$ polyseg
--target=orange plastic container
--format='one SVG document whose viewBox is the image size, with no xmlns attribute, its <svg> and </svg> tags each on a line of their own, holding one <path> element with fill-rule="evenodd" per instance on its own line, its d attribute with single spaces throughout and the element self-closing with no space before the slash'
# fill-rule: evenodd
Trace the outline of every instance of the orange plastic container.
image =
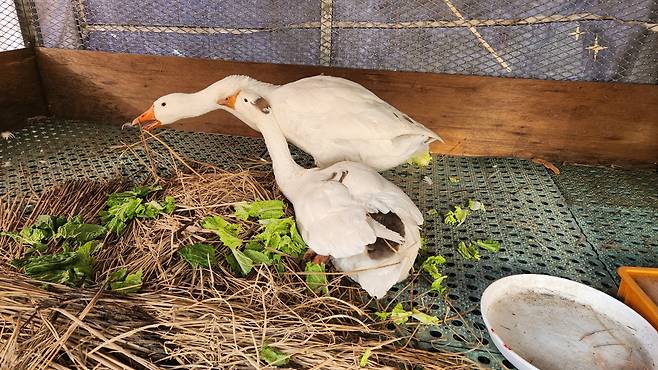
<svg viewBox="0 0 658 370">
<path fill-rule="evenodd" d="M 623 298 L 625 303 L 632 308 L 642 316 L 658 330 L 658 268 L 652 268 L 634 267 L 622 266 L 617 271 L 621 278 L 621 282 L 618 293 L 619 297 Z"/>
</svg>

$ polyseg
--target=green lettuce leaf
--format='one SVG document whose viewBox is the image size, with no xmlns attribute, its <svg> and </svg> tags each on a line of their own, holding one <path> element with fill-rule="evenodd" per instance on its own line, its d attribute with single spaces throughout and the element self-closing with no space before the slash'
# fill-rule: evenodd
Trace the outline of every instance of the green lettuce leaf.
<svg viewBox="0 0 658 370">
<path fill-rule="evenodd" d="M 415 165 L 419 167 L 424 167 L 428 166 L 431 162 L 432 158 L 430 153 L 429 154 L 429 151 L 423 153 L 412 157 L 408 160 L 408 163 L 411 164 Z"/>
<path fill-rule="evenodd" d="M 457 184 L 461 181 L 460 180 L 458 177 L 454 176 L 451 176 L 449 177 L 448 178 L 450 183 L 453 184 Z"/>
<path fill-rule="evenodd" d="M 367 365 L 369 358 L 371 354 L 371 349 L 366 349 L 360 358 L 359 362 L 359 366 L 364 369 Z"/>
<path fill-rule="evenodd" d="M 441 274 L 439 271 L 439 265 L 445 264 L 446 260 L 443 256 L 439 255 L 429 257 L 425 260 L 421 266 L 422 269 L 428 273 L 431 277 L 435 279 L 441 276 Z"/>
<path fill-rule="evenodd" d="M 57 231 L 55 238 L 70 239 L 74 240 L 80 243 L 85 243 L 92 240 L 104 237 L 107 233 L 107 229 L 103 226 L 94 224 L 86 224 L 79 221 L 81 220 L 72 219 L 60 227 Z"/>
<path fill-rule="evenodd" d="M 413 318 L 418 321 L 422 324 L 427 325 L 438 325 L 441 321 L 437 317 L 426 314 L 416 309 L 412 309 L 412 311 L 405 311 L 401 303 L 398 303 L 389 314 L 394 323 L 398 325 L 402 325 L 408 322 L 409 318 Z M 380 319 L 384 319 L 389 318 L 385 313 L 377 313 Z"/>
<path fill-rule="evenodd" d="M 472 211 L 480 211 L 484 212 L 486 211 L 485 207 L 483 203 L 479 201 L 470 199 L 472 200 L 468 200 L 468 202 L 467 207 Z"/>
<path fill-rule="evenodd" d="M 433 282 L 432 282 L 430 290 L 435 291 L 443 295 L 445 292 L 447 288 L 443 285 L 445 280 L 448 277 L 439 273 L 439 276 L 435 277 Z"/>
<path fill-rule="evenodd" d="M 455 210 L 454 211 L 450 211 L 445 214 L 444 222 L 445 224 L 454 225 L 460 226 L 465 220 L 470 213 L 469 209 L 463 209 L 459 206 L 454 206 Z"/>
<path fill-rule="evenodd" d="M 233 256 L 236 262 L 239 269 L 238 271 L 244 276 L 248 275 L 251 271 L 254 265 L 254 261 L 237 248 L 230 248 Z"/>
<path fill-rule="evenodd" d="M 400 325 L 405 324 L 412 315 L 412 313 L 413 312 L 404 310 L 402 304 L 398 303 L 393 309 L 391 312 L 391 318 L 395 324 Z"/>
<path fill-rule="evenodd" d="M 176 201 L 174 197 L 170 195 L 166 196 L 163 203 L 162 204 L 163 210 L 161 211 L 167 214 L 172 214 L 176 207 Z"/>
<path fill-rule="evenodd" d="M 110 284 L 111 290 L 119 292 L 124 294 L 138 292 L 142 285 L 142 276 L 143 274 L 141 269 L 133 273 L 129 274 L 127 273 L 127 269 L 124 268 L 116 271 L 111 274 L 110 279 Z"/>
<path fill-rule="evenodd" d="M 215 249 L 211 246 L 207 244 L 197 243 L 181 248 L 178 252 L 182 258 L 188 262 L 194 268 L 201 267 L 210 268 L 208 267 L 216 265 L 216 260 Z"/>
<path fill-rule="evenodd" d="M 264 200 L 260 201 L 256 201 L 249 203 L 245 202 L 234 205 L 235 211 L 234 215 L 237 219 L 246 220 L 249 218 L 266 219 L 276 219 L 281 218 L 284 214 L 284 203 L 280 200 Z"/>
<path fill-rule="evenodd" d="M 499 252 L 500 248 L 500 244 L 498 241 L 494 240 L 477 240 L 476 239 L 475 244 L 481 248 L 493 253 L 495 253 Z"/>
<path fill-rule="evenodd" d="M 480 260 L 480 256 L 477 247 L 475 247 L 470 241 L 467 245 L 464 241 L 460 241 L 457 247 L 458 254 L 459 253 L 464 259 L 469 260 L 473 260 L 478 261 Z"/>
<path fill-rule="evenodd" d="M 240 225 L 230 223 L 219 216 L 207 216 L 202 222 L 202 227 L 206 229 L 214 232 L 219 236 L 222 243 L 226 246 L 233 249 L 242 246 L 243 240 L 238 237 L 240 230 Z"/>
<path fill-rule="evenodd" d="M 289 218 L 260 220 L 261 225 L 260 233 L 256 235 L 253 239 L 262 242 L 265 247 L 274 250 L 280 251 L 293 257 L 298 257 L 302 255 L 307 248 L 301 236 L 297 230 L 295 220 L 291 217 L 287 217 Z"/>
<path fill-rule="evenodd" d="M 317 294 L 328 295 L 328 284 L 325 267 L 323 263 L 319 264 L 308 261 L 305 267 L 305 272 L 308 273 L 305 278 L 307 285 L 311 291 Z"/>
<path fill-rule="evenodd" d="M 381 311 L 377 311 L 379 312 L 375 312 L 375 314 L 381 321 L 386 320 L 391 316 L 391 312 Z"/>
<path fill-rule="evenodd" d="M 266 345 L 261 348 L 260 354 L 261 360 L 271 366 L 285 366 L 289 363 L 290 355 L 287 355 L 278 349 L 267 345 Z"/>
<path fill-rule="evenodd" d="M 23 271 L 26 275 L 30 276 L 38 280 L 74 286 L 78 286 L 82 284 L 91 277 L 92 271 L 93 259 L 91 255 L 98 243 L 94 241 L 90 241 L 79 247 L 76 251 L 66 251 L 58 253 L 39 256 L 26 256 L 17 260 L 13 260 L 11 264 Z"/>
<path fill-rule="evenodd" d="M 143 200 L 133 197 L 122 198 L 122 201 L 111 202 L 109 198 L 107 204 L 109 206 L 108 210 L 100 212 L 101 220 L 104 226 L 118 235 L 122 234 L 126 227 L 128 222 L 136 217 L 138 208 L 141 206 Z"/>
<path fill-rule="evenodd" d="M 420 311 L 416 309 L 412 309 L 411 316 L 422 324 L 427 325 L 439 325 L 441 322 L 441 320 L 435 316 L 429 315 Z"/>
<path fill-rule="evenodd" d="M 419 251 L 422 253 L 428 252 L 428 241 L 427 237 L 423 236 L 422 236 L 420 240 L 420 244 Z"/>
<path fill-rule="evenodd" d="M 264 253 L 260 251 L 252 249 L 247 249 L 246 247 L 243 252 L 247 257 L 253 261 L 253 264 L 260 264 L 271 265 L 273 261 L 271 257 L 268 256 Z"/>
</svg>

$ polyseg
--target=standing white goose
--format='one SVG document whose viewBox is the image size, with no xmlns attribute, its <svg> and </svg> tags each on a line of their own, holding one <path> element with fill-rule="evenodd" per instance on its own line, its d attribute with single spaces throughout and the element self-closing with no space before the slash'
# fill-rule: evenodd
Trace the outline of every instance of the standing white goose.
<svg viewBox="0 0 658 370">
<path fill-rule="evenodd" d="M 294 162 L 285 139 L 278 125 L 278 108 L 270 106 L 267 100 L 254 93 L 244 90 L 237 95 L 234 106 L 237 113 L 254 123 L 263 135 L 272 160 L 275 177 L 280 189 L 294 206 L 298 228 L 308 247 L 320 256 L 331 256 L 337 269 L 345 272 L 356 281 L 373 297 L 380 298 L 396 283 L 406 279 L 416 257 L 420 244 L 419 226 L 423 223 L 422 214 L 405 193 L 374 170 L 360 163 L 343 161 L 324 169 L 305 169 Z"/>
<path fill-rule="evenodd" d="M 277 107 L 277 118 L 282 132 L 289 141 L 313 157 L 317 166 L 322 168 L 344 160 L 360 162 L 380 171 L 387 170 L 415 158 L 428 158 L 429 143 L 441 139 L 438 135 L 387 103 L 359 84 L 345 79 L 328 76 L 314 76 L 279 86 L 261 82 L 246 76 L 229 76 L 193 94 L 173 93 L 157 99 L 149 109 L 133 121 L 133 125 L 143 124 L 145 130 L 173 123 L 184 118 L 199 116 L 214 110 L 223 109 L 233 114 L 255 130 L 259 130 L 258 125 L 234 109 L 236 97 L 243 90 L 249 90 L 259 95 Z"/>
</svg>

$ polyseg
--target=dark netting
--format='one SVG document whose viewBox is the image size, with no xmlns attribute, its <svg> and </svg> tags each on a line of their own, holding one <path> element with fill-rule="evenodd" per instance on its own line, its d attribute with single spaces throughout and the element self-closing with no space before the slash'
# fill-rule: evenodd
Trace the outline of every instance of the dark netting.
<svg viewBox="0 0 658 370">
<path fill-rule="evenodd" d="M 19 19 L 23 19 L 26 17 L 19 17 L 16 5 L 13 0 L 0 0 L 0 52 L 14 50 L 23 48 L 25 46 Z"/>
<path fill-rule="evenodd" d="M 349 0 L 313 0 L 300 2 L 291 0 L 223 0 L 213 1 L 191 0 L 23 0 L 39 46 L 248 61 L 336 66 L 358 68 L 419 71 L 564 80 L 616 81 L 642 83 L 656 83 L 658 79 L 658 0 L 603 1 L 597 0 L 565 1 L 477 0 L 414 0 L 399 2 L 384 0 L 357 1 Z M 7 9 L 0 8 L 5 22 Z"/>
</svg>

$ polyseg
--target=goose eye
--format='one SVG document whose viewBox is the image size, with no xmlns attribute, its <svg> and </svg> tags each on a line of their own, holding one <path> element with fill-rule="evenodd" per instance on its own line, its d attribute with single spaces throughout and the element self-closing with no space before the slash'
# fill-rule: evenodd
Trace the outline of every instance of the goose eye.
<svg viewBox="0 0 658 370">
<path fill-rule="evenodd" d="M 166 102 L 162 102 L 161 105 L 162 107 L 166 106 Z"/>
<path fill-rule="evenodd" d="M 244 98 L 244 102 L 248 102 L 248 99 L 246 98 Z"/>
</svg>

